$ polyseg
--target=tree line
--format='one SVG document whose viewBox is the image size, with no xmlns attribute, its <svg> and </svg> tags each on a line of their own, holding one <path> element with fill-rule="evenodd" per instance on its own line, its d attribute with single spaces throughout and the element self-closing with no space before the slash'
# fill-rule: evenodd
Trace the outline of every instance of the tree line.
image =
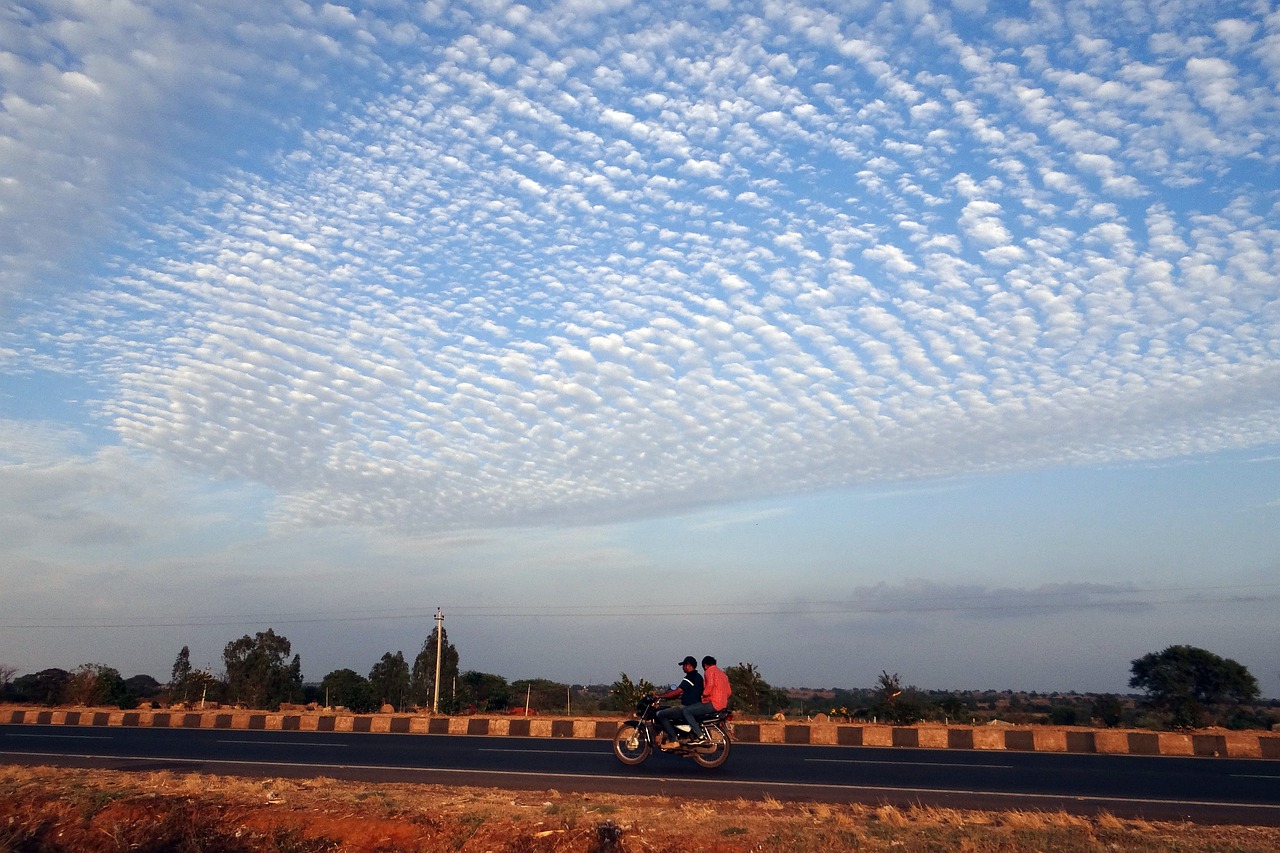
<svg viewBox="0 0 1280 853">
<path fill-rule="evenodd" d="M 223 674 L 192 666 L 188 646 L 178 652 L 167 685 L 143 674 L 124 679 L 114 667 L 89 663 L 73 671 L 51 669 L 15 678 L 13 668 L 0 667 L 0 699 L 29 704 L 134 707 L 146 702 L 197 707 L 216 704 L 277 711 L 281 705 L 309 703 L 364 713 L 389 707 L 396 712 L 437 709 L 445 714 L 522 712 L 581 714 L 630 712 L 640 696 L 657 690 L 648 680 L 634 681 L 624 672 L 610 685 L 573 686 L 539 678 L 510 681 L 497 674 L 460 669 L 458 653 L 441 624 L 435 626 L 410 664 L 402 651 L 386 652 L 365 675 L 348 668 L 334 670 L 317 683 L 303 683 L 300 659 L 287 639 L 270 629 L 228 642 L 222 654 Z M 873 688 L 833 690 L 820 698 L 797 696 L 769 684 L 750 662 L 724 667 L 733 689 L 732 708 L 742 715 L 826 716 L 903 725 L 926 721 L 966 723 L 995 718 L 1016 722 L 1161 728 L 1188 728 L 1215 724 L 1238 729 L 1267 728 L 1280 722 L 1278 702 L 1260 704 L 1258 681 L 1243 665 L 1194 646 L 1176 645 L 1131 661 L 1129 686 L 1145 692 L 1137 700 L 1112 694 L 1081 697 L 1071 694 L 1024 698 L 1022 694 L 995 695 L 993 691 L 943 692 L 902 685 L 900 675 L 884 671 Z"/>
<path fill-rule="evenodd" d="M 989 691 L 952 692 L 926 691 L 913 686 L 902 686 L 899 674 L 882 671 L 876 687 L 863 690 L 837 690 L 823 703 L 811 707 L 833 717 L 907 725 L 924 721 L 975 723 L 998 719 L 1014 723 L 1141 728 L 1166 730 L 1220 726 L 1233 729 L 1268 729 L 1280 724 L 1280 701 L 1260 702 L 1260 690 L 1257 680 L 1242 664 L 1193 646 L 1177 645 L 1131 660 L 1129 686 L 1143 692 L 1137 698 L 1112 694 L 1056 694 L 1045 696 Z"/>
</svg>

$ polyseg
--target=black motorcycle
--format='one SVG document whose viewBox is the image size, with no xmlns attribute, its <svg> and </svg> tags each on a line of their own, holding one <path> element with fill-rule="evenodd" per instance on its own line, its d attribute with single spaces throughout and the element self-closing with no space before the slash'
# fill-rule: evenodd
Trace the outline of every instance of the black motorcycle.
<svg viewBox="0 0 1280 853">
<path fill-rule="evenodd" d="M 662 726 L 656 721 L 656 714 L 661 706 L 657 697 L 646 695 L 637 702 L 635 719 L 628 719 L 620 725 L 613 742 L 615 756 L 626 765 L 634 766 L 643 763 L 658 747 L 658 738 L 663 735 Z M 691 743 L 691 730 L 687 723 L 680 721 L 675 724 L 679 745 L 673 750 L 662 750 L 670 754 L 690 758 L 703 767 L 714 768 L 721 766 L 727 759 L 730 751 L 731 711 L 712 713 L 701 720 L 707 742 L 699 745 Z"/>
</svg>

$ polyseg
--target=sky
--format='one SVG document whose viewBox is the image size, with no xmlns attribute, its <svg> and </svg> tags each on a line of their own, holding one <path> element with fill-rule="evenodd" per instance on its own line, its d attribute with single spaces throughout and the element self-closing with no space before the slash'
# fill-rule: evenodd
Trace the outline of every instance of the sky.
<svg viewBox="0 0 1280 853">
<path fill-rule="evenodd" d="M 919 688 L 1126 692 L 1133 659 L 1190 643 L 1246 665 L 1269 697 L 1280 689 L 1280 9 L 1270 2 L 1036 0 L 683 2 L 610 0 L 337 3 L 162 0 L 8 0 L 0 17 L 0 664 L 21 673 L 99 663 L 166 681 L 183 645 L 195 666 L 220 672 L 225 644 L 269 628 L 289 639 L 309 682 L 343 667 L 365 673 L 389 650 L 416 656 L 440 612 L 463 669 L 576 683 L 678 679 L 684 654 L 755 665 L 775 687 L 871 687 L 883 670 Z"/>
</svg>

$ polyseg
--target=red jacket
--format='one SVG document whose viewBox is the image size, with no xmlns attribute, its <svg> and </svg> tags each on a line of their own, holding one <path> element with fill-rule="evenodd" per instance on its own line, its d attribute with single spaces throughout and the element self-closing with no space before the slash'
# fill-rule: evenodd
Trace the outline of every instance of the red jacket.
<svg viewBox="0 0 1280 853">
<path fill-rule="evenodd" d="M 726 674 L 715 665 L 707 666 L 704 672 L 704 680 L 702 700 L 711 704 L 718 711 L 726 710 L 731 694 L 731 687 Z"/>
</svg>

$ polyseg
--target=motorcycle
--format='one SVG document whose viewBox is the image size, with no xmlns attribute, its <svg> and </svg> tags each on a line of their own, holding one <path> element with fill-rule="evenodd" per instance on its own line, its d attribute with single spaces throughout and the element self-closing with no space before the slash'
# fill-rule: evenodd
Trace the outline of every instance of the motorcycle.
<svg viewBox="0 0 1280 853">
<path fill-rule="evenodd" d="M 655 719 L 661 704 L 655 696 L 649 695 L 640 698 L 636 707 L 636 718 L 623 721 L 615 735 L 613 745 L 616 757 L 624 764 L 634 766 L 641 764 L 658 748 L 658 736 L 663 734 L 661 724 Z M 692 759 L 704 768 L 718 768 L 727 760 L 730 750 L 731 712 L 723 711 L 706 716 L 701 722 L 708 743 L 697 745 L 690 743 L 692 733 L 689 725 L 682 721 L 675 723 L 679 745 L 668 753 Z"/>
</svg>

